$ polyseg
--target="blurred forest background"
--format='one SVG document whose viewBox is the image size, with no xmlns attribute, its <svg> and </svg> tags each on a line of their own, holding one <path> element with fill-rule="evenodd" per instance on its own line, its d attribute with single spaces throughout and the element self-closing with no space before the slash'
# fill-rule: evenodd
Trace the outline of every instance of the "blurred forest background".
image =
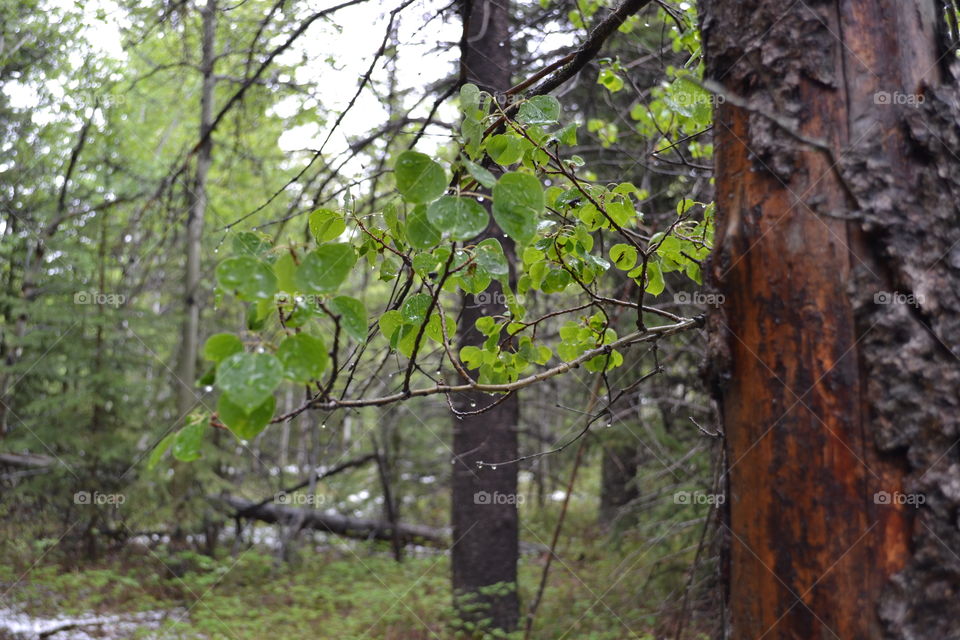
<svg viewBox="0 0 960 640">
<path fill-rule="evenodd" d="M 520 619 L 512 630 L 465 622 L 451 591 L 452 407 L 439 395 L 356 409 L 310 410 L 270 425 L 250 440 L 210 426 L 190 452 L 166 451 L 192 413 L 216 414 L 218 397 L 202 347 L 210 336 L 257 325 L 246 305 L 222 291 L 214 273 L 221 258 L 256 238 L 275 243 L 314 237 L 316 209 L 374 215 L 397 192 L 391 170 L 397 154 L 411 147 L 450 161 L 458 156 L 464 7 L 457 1 L 171 0 L 167 2 L 4 0 L 0 6 L 0 584 L 0 638 L 63 626 L 55 637 L 298 638 L 390 638 L 505 637 L 601 639 L 710 637 L 720 623 L 717 584 L 716 487 L 721 454 L 712 407 L 698 377 L 704 346 L 698 329 L 625 351 L 623 365 L 602 375 L 578 367 L 519 393 L 517 493 L 520 544 L 515 558 Z M 646 238 L 676 220 L 679 202 L 711 202 L 710 97 L 691 81 L 703 72 L 693 3 L 643 2 L 604 40 L 602 51 L 556 90 L 563 125 L 577 125 L 572 152 L 587 181 L 631 184 Z M 617 5 L 609 0 L 542 0 L 508 5 L 511 84 L 519 83 L 579 47 Z M 377 310 L 392 300 L 399 265 L 359 261 L 339 291 Z M 390 361 L 388 344 L 370 341 L 371 357 L 351 372 L 375 396 L 395 390 L 405 365 Z M 657 307 L 687 318 L 703 312 L 695 277 L 667 272 Z M 629 388 L 615 407 L 578 437 L 603 385 Z M 304 386 L 288 380 L 274 393 L 278 416 L 303 403 Z M 549 314 L 559 303 L 531 292 L 526 304 L 533 316 Z M 603 290 L 629 292 L 630 277 L 610 268 Z M 543 337 L 560 336 L 563 318 L 549 318 L 538 329 Z M 571 285 L 562 305 L 573 306 L 585 295 Z"/>
</svg>

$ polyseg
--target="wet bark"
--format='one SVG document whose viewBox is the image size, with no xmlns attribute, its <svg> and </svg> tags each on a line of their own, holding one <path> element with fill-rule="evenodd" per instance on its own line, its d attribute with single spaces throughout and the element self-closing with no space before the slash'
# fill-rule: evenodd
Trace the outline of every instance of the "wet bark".
<svg viewBox="0 0 960 640">
<path fill-rule="evenodd" d="M 518 547 L 518 512 L 513 498 L 517 492 L 517 465 L 479 469 L 476 462 L 515 459 L 518 451 L 517 428 L 519 406 L 515 395 L 485 413 L 454 418 L 453 431 L 452 524 L 453 528 L 452 575 L 455 603 L 459 617 L 485 628 L 510 631 L 516 628 L 519 615 L 519 605 L 516 587 Z M 465 0 L 461 7 L 464 24 L 464 35 L 461 45 L 461 79 L 492 93 L 510 88 L 511 80 L 510 29 L 509 0 Z M 495 282 L 482 296 L 465 295 L 459 326 L 465 328 L 458 337 L 460 346 L 482 345 L 484 337 L 473 326 L 478 317 L 504 312 L 505 307 L 500 286 Z M 475 412 L 498 399 L 482 393 L 464 393 L 453 400 L 460 412 Z M 497 233 L 502 244 L 507 240 Z"/>
<path fill-rule="evenodd" d="M 768 0 L 702 0 L 700 5 L 709 85 L 723 101 L 715 112 L 717 238 L 708 278 L 726 302 L 710 316 L 710 383 L 720 405 L 727 438 L 726 570 L 727 638 L 960 638 L 960 536 L 955 519 L 960 500 L 960 462 L 955 444 L 960 431 L 960 227 L 960 133 L 957 90 L 945 61 L 955 59 L 940 43 L 938 4 L 925 0 L 849 0 L 785 3 Z"/>
</svg>

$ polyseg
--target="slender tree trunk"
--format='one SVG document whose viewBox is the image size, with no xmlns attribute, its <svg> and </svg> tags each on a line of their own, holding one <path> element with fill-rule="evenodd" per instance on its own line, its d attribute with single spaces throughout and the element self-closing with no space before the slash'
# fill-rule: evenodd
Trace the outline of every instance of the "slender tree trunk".
<svg viewBox="0 0 960 640">
<path fill-rule="evenodd" d="M 517 477 L 517 465 L 479 469 L 475 462 L 515 459 L 517 455 L 517 423 L 520 415 L 517 399 L 514 395 L 487 412 L 454 420 L 453 431 L 454 466 L 452 484 L 452 512 L 453 534 L 452 566 L 455 603 L 461 619 L 479 623 L 485 619 L 491 628 L 509 631 L 517 626 L 519 607 L 516 586 L 518 548 Z M 461 79 L 492 93 L 509 88 L 511 80 L 509 0 L 463 0 L 464 35 L 461 45 Z M 486 304 L 479 304 L 476 296 L 464 296 L 460 326 L 466 328 L 459 336 L 460 346 L 483 344 L 483 337 L 473 326 L 478 317 L 504 312 L 502 289 L 495 282 L 481 298 Z M 482 393 L 468 393 L 456 398 L 455 405 L 460 412 L 474 412 L 498 399 Z"/>
<path fill-rule="evenodd" d="M 601 486 L 599 516 L 600 524 L 607 526 L 613 524 L 617 517 L 621 508 L 628 504 L 639 495 L 635 483 L 638 466 L 638 448 L 635 443 L 617 442 L 611 439 L 604 444 L 601 468 Z"/>
<path fill-rule="evenodd" d="M 209 0 L 201 11 L 203 30 L 201 71 L 202 75 L 201 104 L 199 132 L 202 143 L 197 151 L 196 169 L 187 224 L 186 249 L 186 265 L 184 285 L 184 317 L 181 332 L 181 352 L 176 384 L 178 404 L 178 415 L 181 420 L 196 404 L 194 387 L 199 346 L 199 326 L 200 308 L 198 299 L 201 280 L 201 255 L 204 220 L 207 203 L 207 180 L 212 160 L 212 137 L 208 136 L 213 117 L 214 92 L 216 81 L 214 73 L 216 17 L 216 0 Z"/>
<path fill-rule="evenodd" d="M 195 180 L 192 187 L 186 239 L 186 264 L 184 286 L 184 315 L 181 333 L 179 365 L 175 381 L 178 421 L 183 422 L 198 401 L 195 392 L 196 369 L 199 347 L 199 323 L 200 309 L 198 296 L 200 291 L 202 237 L 207 199 L 207 179 L 212 160 L 212 137 L 207 135 L 213 119 L 213 104 L 216 79 L 214 73 L 217 0 L 209 0 L 202 10 L 202 54 L 201 65 L 202 81 L 199 132 L 202 143 L 197 151 Z M 173 497 L 176 529 L 172 541 L 175 546 L 183 546 L 185 542 L 182 528 L 188 516 L 188 499 L 193 487 L 194 468 L 188 463 L 177 463 L 171 490 Z"/>
<path fill-rule="evenodd" d="M 786 3 L 772 0 L 701 0 L 708 84 L 722 98 L 715 115 L 717 238 L 708 278 L 726 301 L 710 316 L 711 384 L 721 407 L 727 445 L 726 561 L 728 638 L 960 638 L 960 535 L 957 528 L 960 410 L 960 218 L 957 205 L 960 184 L 958 95 L 944 63 L 956 59 L 938 43 L 941 6 L 928 0 L 846 0 Z"/>
</svg>

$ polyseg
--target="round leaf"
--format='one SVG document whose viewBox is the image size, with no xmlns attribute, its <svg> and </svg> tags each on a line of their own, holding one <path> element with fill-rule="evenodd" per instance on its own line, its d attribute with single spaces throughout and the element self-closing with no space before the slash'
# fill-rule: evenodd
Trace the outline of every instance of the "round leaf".
<svg viewBox="0 0 960 640">
<path fill-rule="evenodd" d="M 356 253 L 352 245 L 344 243 L 323 244 L 307 255 L 297 270 L 294 280 L 299 290 L 305 293 L 321 294 L 335 291 L 345 280 L 356 263 Z"/>
<path fill-rule="evenodd" d="M 444 196 L 429 205 L 427 212 L 427 219 L 437 229 L 448 234 L 452 240 L 468 240 L 478 235 L 485 230 L 489 221 L 489 216 L 486 210 L 477 202 L 470 198 L 450 196 Z"/>
<path fill-rule="evenodd" d="M 402 317 L 406 322 L 418 324 L 422 323 L 426 315 L 427 310 L 432 302 L 432 298 L 430 295 L 421 293 L 410 297 L 406 300 L 401 308 Z"/>
<path fill-rule="evenodd" d="M 560 103 L 555 97 L 547 95 L 540 95 L 532 98 L 521 105 L 519 111 L 517 119 L 523 124 L 532 125 L 540 125 L 551 124 L 557 122 L 561 111 Z"/>
<path fill-rule="evenodd" d="M 271 395 L 261 404 L 248 412 L 230 400 L 226 394 L 222 394 L 219 399 L 217 408 L 220 420 L 239 438 L 243 440 L 250 440 L 259 434 L 272 419 L 276 406 L 275 398 Z"/>
<path fill-rule="evenodd" d="M 261 261 L 249 256 L 235 256 L 222 261 L 216 268 L 216 276 L 219 283 L 224 289 L 234 292 L 237 297 L 243 300 L 252 301 L 271 298 L 277 290 L 277 280 L 271 268 Z"/>
<path fill-rule="evenodd" d="M 203 353 L 204 358 L 218 363 L 230 356 L 243 350 L 243 345 L 241 341 L 237 336 L 227 333 L 220 333 L 212 336 L 207 340 L 204 346 Z"/>
<path fill-rule="evenodd" d="M 413 151 L 404 151 L 398 158 L 395 165 L 395 172 L 397 187 L 404 199 L 412 203 L 427 203 L 437 198 L 443 194 L 447 186 L 447 180 L 446 175 L 442 167 L 425 154 Z"/>
<path fill-rule="evenodd" d="M 627 271 L 631 270 L 636 264 L 638 257 L 638 251 L 634 246 L 624 243 L 614 244 L 609 251 L 610 258 L 619 269 Z"/>
<path fill-rule="evenodd" d="M 282 364 L 285 376 L 297 382 L 308 383 L 319 378 L 327 366 L 329 357 L 322 339 L 302 333 L 284 338 L 277 351 L 277 357 Z"/>
<path fill-rule="evenodd" d="M 406 223 L 406 234 L 410 243 L 414 248 L 421 249 L 429 249 L 439 244 L 441 237 L 440 231 L 435 228 L 428 220 L 425 207 L 420 204 L 408 217 Z"/>
<path fill-rule="evenodd" d="M 476 264 L 492 276 L 505 276 L 509 274 L 509 265 L 505 256 L 501 245 L 496 238 L 488 238 L 478 244 L 475 250 L 475 258 Z"/>
<path fill-rule="evenodd" d="M 536 177 L 528 174 L 513 172 L 502 175 L 493 189 L 493 215 L 501 229 L 514 240 L 520 243 L 529 242 L 536 233 L 538 217 L 544 210 L 545 205 L 542 187 Z"/>
<path fill-rule="evenodd" d="M 248 413 L 261 404 L 272 394 L 283 378 L 284 369 L 279 360 L 271 354 L 235 353 L 219 364 L 217 371 L 217 384 L 223 392 L 230 396 L 230 400 Z"/>
<path fill-rule="evenodd" d="M 522 144 L 518 138 L 505 134 L 499 134 L 491 137 L 487 144 L 487 153 L 496 163 L 502 166 L 507 166 L 517 162 L 523 157 L 523 148 Z"/>
<path fill-rule="evenodd" d="M 327 209 L 319 209 L 310 214 L 308 221 L 311 232 L 319 244 L 337 239 L 346 229 L 346 225 L 341 215 L 334 211 Z"/>
<path fill-rule="evenodd" d="M 346 296 L 337 296 L 328 304 L 333 313 L 340 315 L 340 325 L 347 334 L 359 342 L 365 342 L 367 335 L 367 313 L 364 304 L 359 300 Z"/>
</svg>

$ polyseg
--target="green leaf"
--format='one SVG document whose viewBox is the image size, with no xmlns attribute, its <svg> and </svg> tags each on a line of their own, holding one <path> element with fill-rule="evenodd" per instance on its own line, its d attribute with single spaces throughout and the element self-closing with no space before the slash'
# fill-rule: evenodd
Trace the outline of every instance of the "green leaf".
<svg viewBox="0 0 960 640">
<path fill-rule="evenodd" d="M 276 277 L 278 290 L 292 293 L 296 291 L 296 287 L 294 281 L 297 266 L 290 252 L 286 252 L 273 263 L 273 270 Z"/>
<path fill-rule="evenodd" d="M 652 295 L 657 296 L 665 289 L 665 283 L 660 264 L 651 260 L 647 265 L 647 280 L 646 291 Z"/>
<path fill-rule="evenodd" d="M 147 462 L 147 470 L 153 470 L 157 465 L 169 448 L 170 448 L 179 434 L 176 432 L 172 432 L 161 439 L 151 452 Z"/>
<path fill-rule="evenodd" d="M 463 161 L 464 165 L 469 173 L 478 183 L 487 188 L 492 188 L 496 182 L 495 176 L 488 170 L 483 167 L 479 164 L 470 160 L 464 158 Z"/>
<path fill-rule="evenodd" d="M 214 335 L 207 339 L 203 349 L 203 355 L 205 359 L 218 363 L 230 356 L 243 350 L 243 346 L 242 342 L 237 336 L 227 333 L 222 333 Z"/>
<path fill-rule="evenodd" d="M 422 323 L 431 304 L 433 299 L 429 294 L 421 293 L 409 297 L 404 303 L 401 308 L 402 316 L 405 322 L 409 323 L 418 324 Z"/>
<path fill-rule="evenodd" d="M 318 243 L 328 242 L 337 239 L 347 228 L 342 216 L 338 212 L 327 209 L 318 209 L 310 214 L 309 219 L 309 225 L 311 232 Z"/>
<path fill-rule="evenodd" d="M 239 298 L 243 300 L 252 301 L 271 298 L 277 290 L 277 280 L 270 266 L 253 257 L 245 256 L 235 256 L 222 261 L 216 268 L 216 277 L 221 287 L 232 292 Z"/>
<path fill-rule="evenodd" d="M 346 296 L 339 296 L 332 299 L 328 307 L 336 314 L 340 315 L 340 325 L 347 334 L 362 343 L 366 341 L 368 325 L 367 314 L 364 304 L 360 300 Z"/>
<path fill-rule="evenodd" d="M 621 270 L 628 271 L 633 268 L 637 261 L 638 257 L 638 251 L 634 246 L 624 243 L 613 245 L 609 251 L 609 255 L 614 264 Z"/>
<path fill-rule="evenodd" d="M 206 422 L 201 414 L 191 414 L 187 421 L 187 425 L 178 432 L 174 440 L 172 452 L 174 457 L 178 460 L 184 462 L 188 462 L 201 458 L 200 450 L 204 433 L 206 429 Z"/>
<path fill-rule="evenodd" d="M 329 357 L 323 341 L 319 338 L 304 333 L 300 333 L 288 337 L 283 340 L 277 350 L 277 358 L 282 365 L 283 375 L 296 382 L 307 383 L 320 378 L 327 366 Z"/>
<path fill-rule="evenodd" d="M 269 250 L 270 246 L 269 240 L 264 234 L 248 231 L 235 233 L 232 238 L 232 242 L 233 252 L 239 256 L 260 257 Z"/>
<path fill-rule="evenodd" d="M 523 146 L 520 140 L 516 137 L 504 134 L 499 134 L 490 138 L 486 147 L 488 155 L 498 164 L 502 166 L 508 166 L 516 163 L 523 157 Z"/>
<path fill-rule="evenodd" d="M 461 360 L 468 369 L 478 369 L 483 363 L 483 352 L 479 347 L 467 345 L 461 348 L 459 356 Z"/>
<path fill-rule="evenodd" d="M 554 123 L 558 121 L 561 109 L 560 103 L 555 97 L 547 95 L 535 96 L 521 105 L 519 111 L 517 119 L 520 122 L 527 125 L 542 125 Z"/>
<path fill-rule="evenodd" d="M 579 125 L 576 123 L 570 123 L 562 128 L 559 133 L 556 134 L 559 141 L 563 144 L 569 146 L 576 146 L 577 142 L 577 130 Z"/>
<path fill-rule="evenodd" d="M 406 235 L 411 245 L 415 248 L 423 250 L 431 248 L 439 244 L 441 237 L 441 233 L 429 221 L 427 217 L 426 207 L 418 205 L 408 217 L 406 223 Z"/>
<path fill-rule="evenodd" d="M 383 314 L 378 321 L 380 329 L 383 334 L 391 344 L 391 346 L 395 346 L 394 337 L 397 331 L 404 323 L 402 314 L 397 310 L 390 310 Z"/>
<path fill-rule="evenodd" d="M 241 440 L 251 440 L 263 430 L 273 417 L 276 403 L 275 398 L 271 395 L 261 404 L 249 412 L 232 402 L 226 394 L 222 394 L 219 399 L 217 409 L 220 420 Z"/>
<path fill-rule="evenodd" d="M 543 191 L 538 179 L 532 175 L 513 172 L 502 175 L 493 189 L 493 215 L 499 226 L 509 237 L 521 244 L 529 242 L 536 234 L 538 218 L 545 208 Z"/>
<path fill-rule="evenodd" d="M 356 263 L 356 253 L 352 245 L 344 243 L 323 244 L 307 255 L 299 266 L 295 275 L 295 283 L 300 291 L 307 293 L 320 294 L 333 292 L 344 282 Z"/>
<path fill-rule="evenodd" d="M 251 411 L 268 398 L 280 383 L 284 374 L 284 367 L 277 358 L 270 354 L 236 353 L 221 362 L 217 370 L 217 384 L 222 391 L 230 396 L 232 401 L 246 411 Z"/>
<path fill-rule="evenodd" d="M 488 238 L 479 243 L 474 251 L 475 255 L 475 261 L 477 265 L 492 276 L 505 276 L 509 274 L 509 265 L 505 256 L 500 242 L 495 238 Z"/>
<path fill-rule="evenodd" d="M 489 221 L 489 215 L 482 205 L 470 198 L 450 196 L 443 196 L 429 205 L 427 212 L 427 218 L 433 227 L 445 233 L 453 240 L 468 240 L 478 235 L 485 230 Z"/>
<path fill-rule="evenodd" d="M 462 86 L 460 90 L 460 110 L 465 113 L 471 113 L 479 108 L 480 100 L 480 90 L 476 85 L 468 83 Z"/>
<path fill-rule="evenodd" d="M 404 151 L 398 158 L 395 165 L 395 174 L 398 189 L 405 200 L 412 203 L 427 203 L 437 198 L 443 194 L 447 186 L 447 179 L 443 168 L 425 154 L 413 151 Z"/>
<path fill-rule="evenodd" d="M 600 71 L 598 79 L 598 83 L 606 87 L 611 93 L 615 93 L 624 88 L 624 82 L 622 78 L 610 68 L 606 68 Z"/>
</svg>

